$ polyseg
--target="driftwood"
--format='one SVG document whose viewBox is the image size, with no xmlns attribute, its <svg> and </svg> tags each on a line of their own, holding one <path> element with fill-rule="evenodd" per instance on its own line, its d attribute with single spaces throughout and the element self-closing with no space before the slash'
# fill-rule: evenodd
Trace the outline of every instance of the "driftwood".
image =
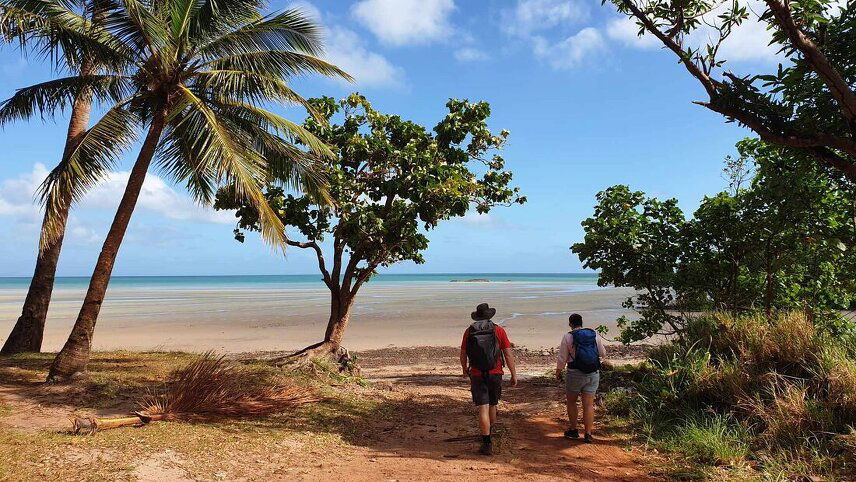
<svg viewBox="0 0 856 482">
<path fill-rule="evenodd" d="M 109 429 L 132 426 L 137 427 L 145 425 L 152 421 L 160 419 L 160 417 L 152 417 L 136 411 L 133 415 L 122 417 L 117 417 L 101 418 L 89 416 L 90 417 L 78 417 L 80 416 L 71 417 L 72 427 L 72 433 L 76 435 L 82 434 L 85 435 L 93 435 L 97 432 Z"/>
</svg>

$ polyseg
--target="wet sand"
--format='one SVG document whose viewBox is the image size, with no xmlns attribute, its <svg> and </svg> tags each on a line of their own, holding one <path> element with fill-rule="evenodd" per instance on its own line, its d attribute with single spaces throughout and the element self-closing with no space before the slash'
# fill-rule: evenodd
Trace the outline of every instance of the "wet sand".
<svg viewBox="0 0 856 482">
<path fill-rule="evenodd" d="M 567 317 L 572 311 L 582 314 L 588 326 L 604 324 L 614 329 L 616 318 L 632 311 L 621 308 L 621 302 L 633 292 L 627 289 L 590 289 L 558 283 L 493 282 L 489 283 L 388 283 L 368 284 L 359 293 L 345 341 L 349 349 L 365 350 L 389 347 L 454 346 L 460 343 L 463 331 L 469 323 L 469 314 L 479 302 L 488 302 L 498 310 L 494 320 L 504 325 L 515 345 L 536 349 L 554 347 L 567 329 Z M 327 321 L 330 296 L 325 287 L 301 287 L 280 289 L 211 289 L 189 288 L 111 289 L 102 309 L 93 343 L 94 349 L 164 350 L 240 352 L 299 349 L 322 338 Z M 57 351 L 69 333 L 84 294 L 82 289 L 65 288 L 56 291 L 49 313 L 43 350 Z M 0 290 L 0 343 L 4 341 L 19 314 L 25 293 L 23 289 Z"/>
</svg>

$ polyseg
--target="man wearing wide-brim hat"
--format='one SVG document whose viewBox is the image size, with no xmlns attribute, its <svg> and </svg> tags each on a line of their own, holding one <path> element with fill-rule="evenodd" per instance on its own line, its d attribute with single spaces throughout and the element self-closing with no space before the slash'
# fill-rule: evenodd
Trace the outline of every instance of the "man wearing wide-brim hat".
<svg viewBox="0 0 856 482">
<path fill-rule="evenodd" d="M 464 376 L 470 379 L 473 402 L 478 408 L 480 432 L 482 436 L 482 444 L 479 452 L 484 455 L 492 455 L 491 427 L 496 421 L 498 404 L 501 398 L 503 370 L 503 359 L 507 364 L 511 373 L 511 386 L 517 386 L 516 368 L 510 342 L 504 328 L 493 323 L 492 319 L 497 310 L 482 302 L 471 315 L 473 322 L 464 333 L 460 355 L 460 359 Z"/>
</svg>

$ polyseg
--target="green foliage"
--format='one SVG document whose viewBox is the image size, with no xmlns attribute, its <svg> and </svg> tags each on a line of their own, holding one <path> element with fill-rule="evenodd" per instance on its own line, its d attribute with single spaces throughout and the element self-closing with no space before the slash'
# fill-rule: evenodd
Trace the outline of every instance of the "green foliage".
<svg viewBox="0 0 856 482">
<path fill-rule="evenodd" d="M 378 268 L 406 260 L 421 263 L 428 244 L 427 232 L 443 221 L 465 215 L 472 206 L 481 214 L 495 206 L 526 202 L 516 187 L 509 187 L 512 174 L 504 169 L 505 161 L 496 151 L 504 145 L 509 132 L 491 133 L 486 124 L 491 110 L 486 102 L 471 103 L 464 100 L 451 100 L 447 103 L 448 113 L 431 131 L 411 121 L 377 112 L 362 95 L 353 94 L 339 102 L 327 97 L 308 100 L 318 117 L 307 118 L 304 128 L 330 146 L 335 155 L 323 163 L 329 182 L 330 204 L 312 195 L 296 195 L 271 185 L 265 191 L 268 204 L 286 226 L 292 226 L 306 241 L 289 241 L 289 245 L 315 250 L 324 279 L 330 289 L 351 296 Z M 242 242 L 245 231 L 257 231 L 260 226 L 257 208 L 223 189 L 218 195 L 215 207 L 219 209 L 237 209 L 238 225 L 235 237 Z M 333 257 L 324 258 L 320 243 L 332 237 Z M 333 259 L 332 269 L 328 267 L 327 259 Z"/>
<path fill-rule="evenodd" d="M 98 4 L 104 10 L 91 14 L 92 22 L 73 11 L 74 5 L 55 1 L 1 0 L 0 26 L 7 35 L 23 36 L 51 52 L 61 45 L 63 51 L 96 63 L 91 69 L 104 75 L 81 72 L 81 76 L 57 79 L 19 90 L 0 106 L 0 122 L 28 118 L 37 113 L 49 116 L 84 95 L 106 103 L 106 114 L 82 135 L 47 178 L 39 193 L 48 207 L 44 229 L 52 237 L 61 233 L 62 223 L 55 222 L 59 207 L 79 198 L 118 162 L 143 128 L 156 147 L 156 162 L 160 170 L 176 182 L 185 185 L 198 202 L 211 203 L 218 187 L 228 185 L 245 200 L 256 205 L 261 215 L 263 236 L 271 243 L 282 243 L 282 225 L 265 201 L 262 189 L 274 174 L 285 185 L 313 192 L 323 191 L 323 181 L 316 168 L 317 158 L 332 155 L 325 145 L 301 127 L 259 106 L 273 102 L 309 106 L 286 82 L 294 75 L 312 73 L 349 78 L 342 70 L 314 56 L 322 51 L 319 27 L 297 9 L 262 15 L 263 4 L 255 0 L 128 2 Z M 308 152 L 295 146 L 296 141 L 307 147 Z M 108 19 L 92 26 L 97 18 Z"/>
<path fill-rule="evenodd" d="M 697 463 L 712 465 L 727 465 L 731 466 L 744 462 L 749 453 L 748 441 L 750 437 L 748 430 L 727 417 L 719 415 L 691 418 L 680 423 L 674 428 L 674 433 L 670 441 L 670 449 L 683 454 Z"/>
<path fill-rule="evenodd" d="M 856 364 L 851 337 L 836 337 L 816 328 L 802 313 L 780 314 L 769 320 L 763 315 L 735 316 L 719 313 L 694 318 L 689 322 L 683 338 L 656 348 L 623 388 L 607 394 L 603 406 L 617 415 L 630 414 L 656 444 L 685 456 L 696 463 L 714 465 L 735 465 L 746 459 L 750 450 L 755 459 L 767 459 L 766 464 L 784 467 L 769 470 L 776 472 L 783 469 L 786 475 L 821 473 L 853 476 L 856 472 L 856 458 L 851 448 L 853 428 L 856 424 Z M 794 460 L 791 467 L 782 464 L 782 460 Z"/>
<path fill-rule="evenodd" d="M 662 332 L 681 334 L 690 313 L 706 310 L 724 310 L 732 313 L 799 309 L 810 313 L 816 322 L 839 334 L 846 328 L 835 310 L 846 309 L 856 303 L 856 206 L 849 183 L 831 178 L 803 155 L 749 138 L 737 145 L 741 160 L 727 159 L 732 191 L 705 198 L 690 220 L 685 219 L 675 200 L 660 201 L 623 186 L 613 186 L 598 194 L 594 216 L 584 221 L 585 240 L 571 247 L 586 267 L 599 270 L 599 285 L 631 286 L 640 292 L 626 301 L 625 307 L 637 309 L 641 315 L 638 320 L 619 319 L 620 341 L 631 342 Z M 745 172 L 754 172 L 746 187 Z"/>
<path fill-rule="evenodd" d="M 632 322 L 623 317 L 617 321 L 623 329 L 622 338 L 629 341 L 645 338 L 656 333 L 666 324 L 676 331 L 678 318 L 667 310 L 675 303 L 674 291 L 675 273 L 681 252 L 680 237 L 685 220 L 674 199 L 663 201 L 644 197 L 644 193 L 630 190 L 628 186 L 618 185 L 598 193 L 594 216 L 582 222 L 586 234 L 584 242 L 575 244 L 571 249 L 582 259 L 584 267 L 599 270 L 598 285 L 631 286 L 644 292 L 625 301 L 625 307 L 637 308 L 643 314 L 639 321 Z"/>
<path fill-rule="evenodd" d="M 715 0 L 610 0 L 620 12 L 637 22 L 639 33 L 654 37 L 676 56 L 686 69 L 705 89 L 709 100 L 698 103 L 726 117 L 728 122 L 737 122 L 750 128 L 766 141 L 795 149 L 831 175 L 856 182 L 856 144 L 853 140 L 856 115 L 856 50 L 856 3 L 830 0 L 799 0 L 790 2 L 737 0 L 722 2 Z M 735 29 L 745 22 L 757 22 L 772 33 L 772 44 L 784 58 L 776 70 L 751 69 L 743 75 L 737 75 L 726 68 L 730 49 L 720 47 L 728 43 L 747 42 L 734 36 Z"/>
</svg>

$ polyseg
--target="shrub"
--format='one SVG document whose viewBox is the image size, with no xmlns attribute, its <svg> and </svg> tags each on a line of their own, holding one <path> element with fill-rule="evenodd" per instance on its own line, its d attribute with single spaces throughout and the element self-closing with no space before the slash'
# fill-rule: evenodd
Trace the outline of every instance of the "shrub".
<svg viewBox="0 0 856 482">
<path fill-rule="evenodd" d="M 749 450 L 747 442 L 750 438 L 747 430 L 724 416 L 716 415 L 708 417 L 690 418 L 677 426 L 672 441 L 675 450 L 700 463 L 715 465 L 736 465 L 747 457 Z"/>
<path fill-rule="evenodd" d="M 814 466 L 816 470 L 852 477 L 856 474 L 853 464 L 843 462 L 854 457 L 856 415 L 856 337 L 832 333 L 823 327 L 817 327 L 803 313 L 781 314 L 770 318 L 752 315 L 735 317 L 719 313 L 697 317 L 690 322 L 683 337 L 655 349 L 641 366 L 630 388 L 639 394 L 630 401 L 624 400 L 620 392 L 608 395 L 607 409 L 619 414 L 627 413 L 642 425 L 642 429 L 670 447 L 703 464 L 733 464 L 745 457 L 751 446 L 766 450 L 770 457 L 801 460 L 801 467 Z M 767 461 L 782 468 L 788 465 Z"/>
</svg>

